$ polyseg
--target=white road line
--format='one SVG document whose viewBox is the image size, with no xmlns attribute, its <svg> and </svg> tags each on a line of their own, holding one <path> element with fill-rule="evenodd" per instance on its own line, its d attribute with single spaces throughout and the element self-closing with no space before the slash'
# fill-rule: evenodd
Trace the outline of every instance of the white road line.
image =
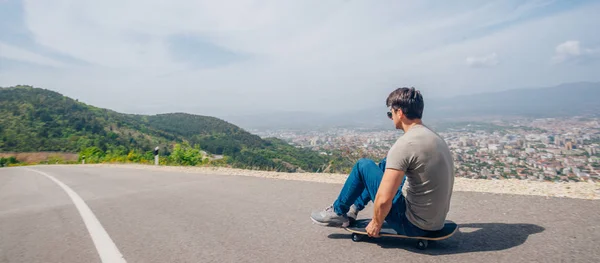
<svg viewBox="0 0 600 263">
<path fill-rule="evenodd" d="M 79 195 L 66 185 L 54 177 L 43 172 L 29 168 L 24 168 L 43 175 L 49 178 L 61 187 L 68 195 L 72 200 L 80 214 L 94 243 L 102 262 L 107 263 L 126 263 L 126 261 L 114 243 L 91 210 Z"/>
</svg>

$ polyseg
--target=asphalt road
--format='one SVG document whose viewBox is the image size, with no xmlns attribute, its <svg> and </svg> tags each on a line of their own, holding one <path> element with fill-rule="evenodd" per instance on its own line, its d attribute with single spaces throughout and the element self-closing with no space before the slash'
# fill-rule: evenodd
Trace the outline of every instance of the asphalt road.
<svg viewBox="0 0 600 263">
<path fill-rule="evenodd" d="M 315 226 L 309 218 L 311 210 L 324 208 L 338 195 L 341 185 L 235 176 L 193 174 L 121 168 L 96 167 L 30 166 L 46 175 L 21 167 L 0 169 L 0 262 L 102 262 L 100 254 L 120 253 L 127 262 L 402 262 L 596 262 L 600 256 L 600 202 L 575 199 L 459 192 L 454 193 L 449 219 L 459 223 L 460 231 L 449 239 L 431 244 L 425 252 L 414 248 L 414 241 L 386 238 L 365 242 L 354 243 L 344 229 Z M 56 182 L 49 178 L 56 178 L 85 202 L 78 203 Z M 370 205 L 361 218 L 371 216 Z M 90 213 L 80 213 L 87 206 Z M 105 232 L 107 240 L 101 240 Z"/>
</svg>

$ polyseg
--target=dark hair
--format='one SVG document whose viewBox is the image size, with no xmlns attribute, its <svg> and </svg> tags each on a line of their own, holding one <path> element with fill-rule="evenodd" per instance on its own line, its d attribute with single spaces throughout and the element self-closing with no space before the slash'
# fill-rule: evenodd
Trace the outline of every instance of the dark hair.
<svg viewBox="0 0 600 263">
<path fill-rule="evenodd" d="M 405 114 L 408 119 L 421 119 L 423 113 L 424 103 L 423 98 L 420 92 L 413 87 L 410 88 L 405 87 L 399 88 L 390 93 L 386 101 L 386 106 L 397 110 L 400 109 Z"/>
</svg>

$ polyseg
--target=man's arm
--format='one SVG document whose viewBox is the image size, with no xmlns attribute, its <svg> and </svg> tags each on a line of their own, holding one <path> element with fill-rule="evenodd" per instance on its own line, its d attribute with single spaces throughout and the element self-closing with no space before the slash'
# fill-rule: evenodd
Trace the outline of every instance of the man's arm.
<svg viewBox="0 0 600 263">
<path fill-rule="evenodd" d="M 372 221 L 378 226 L 382 226 L 383 222 L 388 214 L 391 208 L 393 199 L 397 192 L 404 176 L 404 171 L 389 168 L 385 170 L 385 171 L 374 201 L 374 213 Z"/>
<path fill-rule="evenodd" d="M 402 140 L 402 136 L 392 147 L 388 153 L 386 160 L 386 168 L 374 201 L 374 213 L 373 218 L 366 229 L 369 236 L 378 237 L 383 223 L 391 208 L 393 200 L 402 182 L 406 171 L 410 169 L 414 159 L 414 152 L 410 149 L 414 149 L 411 145 L 410 141 Z"/>
</svg>

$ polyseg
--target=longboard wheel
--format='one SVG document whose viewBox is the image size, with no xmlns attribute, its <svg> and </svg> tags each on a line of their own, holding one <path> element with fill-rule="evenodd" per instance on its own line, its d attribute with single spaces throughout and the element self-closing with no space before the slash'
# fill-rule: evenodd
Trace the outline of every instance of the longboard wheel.
<svg viewBox="0 0 600 263">
<path fill-rule="evenodd" d="M 355 233 L 352 234 L 352 239 L 354 242 L 358 242 L 362 240 L 363 238 L 363 236 Z"/>
<path fill-rule="evenodd" d="M 417 243 L 416 247 L 419 249 L 423 250 L 427 248 L 428 244 L 428 241 L 426 240 L 419 240 Z"/>
</svg>

